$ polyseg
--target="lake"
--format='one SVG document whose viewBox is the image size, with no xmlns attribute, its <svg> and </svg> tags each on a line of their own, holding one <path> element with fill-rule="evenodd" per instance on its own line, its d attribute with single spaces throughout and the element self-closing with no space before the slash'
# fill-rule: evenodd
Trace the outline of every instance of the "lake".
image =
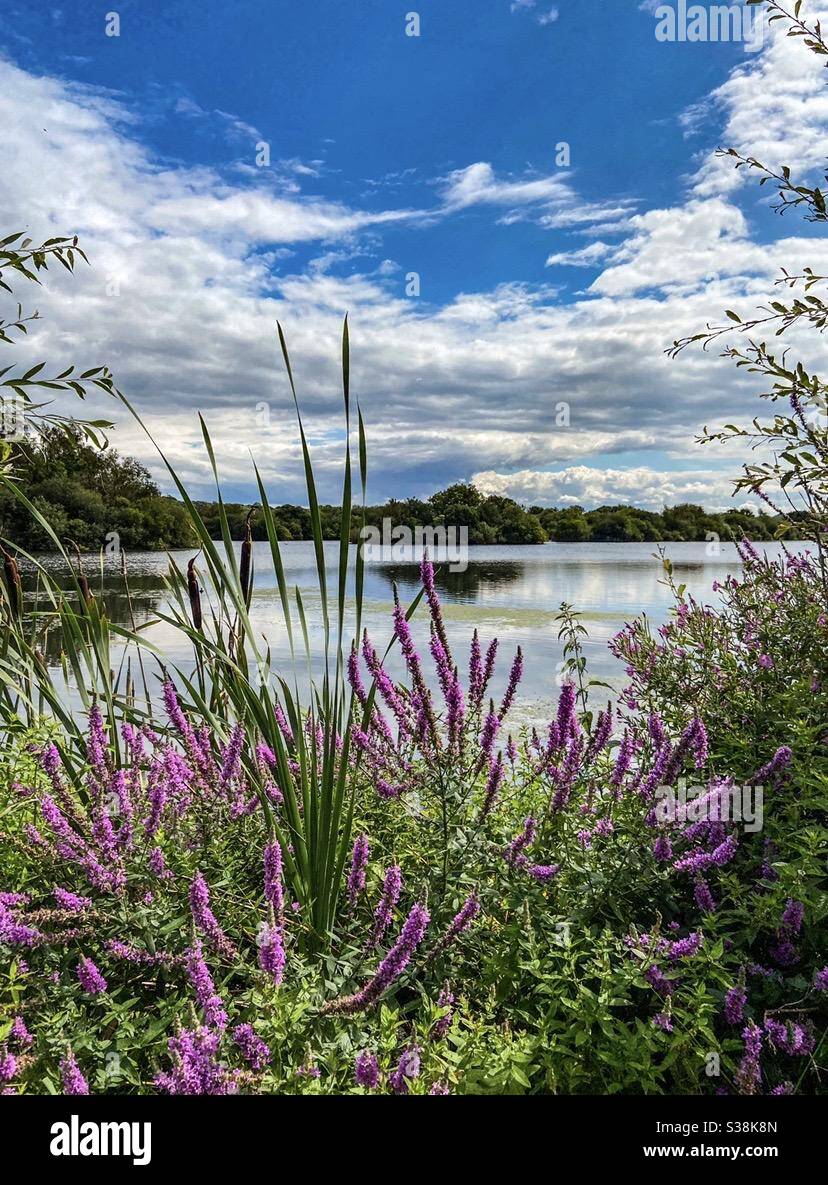
<svg viewBox="0 0 828 1185">
<path fill-rule="evenodd" d="M 470 546 L 466 572 L 437 571 L 437 583 L 456 660 L 466 663 L 473 631 L 477 626 L 484 646 L 493 636 L 500 639 L 498 674 L 492 689 L 500 694 L 517 644 L 525 651 L 525 674 L 516 703 L 516 714 L 525 719 L 547 718 L 557 693 L 555 682 L 562 656 L 555 617 L 564 600 L 578 609 L 589 634 L 584 646 L 591 676 L 620 687 L 625 679 L 621 665 L 610 653 L 606 643 L 630 619 L 645 612 L 656 626 L 667 619 L 672 600 L 654 543 L 548 544 L 540 546 Z M 669 543 L 662 546 L 674 565 L 674 579 L 696 597 L 716 605 L 712 584 L 741 571 L 741 562 L 734 544 L 715 545 L 702 543 Z M 391 635 L 392 586 L 395 582 L 406 605 L 419 589 L 416 562 L 375 562 L 365 566 L 364 623 L 377 648 L 383 651 Z M 290 652 L 268 544 L 254 544 L 255 584 L 250 616 L 258 634 L 267 639 L 276 668 L 290 675 Z M 320 672 L 321 637 L 320 604 L 312 543 L 281 544 L 287 582 L 301 589 L 310 626 L 315 672 Z M 166 601 L 162 580 L 168 564 L 165 553 L 135 553 L 126 557 L 136 624 L 150 623 Z M 84 560 L 92 588 L 103 598 L 111 621 L 130 624 L 118 557 L 112 556 L 96 572 L 96 557 Z M 174 628 L 158 621 L 148 626 L 145 636 L 162 650 L 169 664 L 192 670 L 190 645 Z M 428 614 L 422 604 L 411 623 L 422 652 L 428 649 Z M 325 546 L 330 590 L 335 590 L 339 545 L 333 541 Z M 403 673 L 396 651 L 387 664 L 392 674 Z M 756 545 L 770 556 L 781 554 L 781 544 Z M 193 552 L 171 553 L 182 570 Z M 43 562 L 58 573 L 64 561 L 50 556 Z M 298 677 L 305 682 L 303 659 Z M 804 544 L 794 544 L 789 550 L 804 550 Z"/>
</svg>

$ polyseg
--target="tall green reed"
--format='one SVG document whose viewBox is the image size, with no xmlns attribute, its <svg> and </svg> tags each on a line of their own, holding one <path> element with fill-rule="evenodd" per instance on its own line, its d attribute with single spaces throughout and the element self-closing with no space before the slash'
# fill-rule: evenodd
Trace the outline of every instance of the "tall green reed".
<svg viewBox="0 0 828 1185">
<path fill-rule="evenodd" d="M 291 671 L 275 669 L 269 647 L 257 635 L 249 616 L 256 583 L 252 557 L 243 544 L 241 564 L 233 546 L 213 443 L 204 417 L 198 419 L 216 490 L 220 538 L 214 541 L 185 485 L 140 415 L 123 395 L 121 400 L 155 447 L 186 510 L 197 550 L 185 573 L 170 556 L 166 606 L 155 615 L 189 640 L 194 657 L 192 673 L 170 663 L 137 629 L 112 626 L 95 597 L 88 597 L 81 573 L 42 514 L 13 483 L 6 483 L 48 534 L 70 573 L 70 589 L 64 590 L 45 567 L 27 554 L 45 594 L 46 608 L 21 618 L 8 595 L 0 651 L 0 717 L 8 727 L 13 720 L 31 723 L 46 710 L 55 716 L 80 761 L 83 750 L 79 725 L 67 702 L 67 685 L 74 683 L 83 708 L 100 698 L 110 720 L 146 721 L 154 715 L 140 652 L 150 650 L 163 676 L 172 678 L 186 712 L 209 729 L 215 745 L 227 740 L 235 724 L 243 726 L 248 739 L 243 756 L 245 771 L 260 800 L 270 832 L 282 843 L 286 880 L 302 908 L 311 946 L 323 946 L 333 933 L 352 838 L 358 754 L 351 752 L 351 725 L 359 708 L 346 678 L 346 656 L 352 642 L 345 635 L 349 611 L 350 537 L 353 505 L 352 434 L 349 327 L 346 316 L 340 344 L 344 422 L 343 479 L 335 587 L 329 588 L 322 523 L 313 463 L 283 328 L 277 324 L 278 340 L 297 420 L 311 525 L 322 628 L 322 674 L 315 677 L 307 608 L 299 588 L 290 592 L 267 490 L 258 466 L 253 463 L 259 503 L 291 655 Z M 142 705 L 121 668 L 112 670 L 111 635 L 137 650 L 146 693 Z M 43 661 L 37 632 L 44 627 L 58 633 L 67 677 L 61 689 Z M 276 757 L 275 778 L 285 800 L 277 816 L 273 811 L 254 752 L 262 741 Z M 363 611 L 364 565 L 361 548 L 356 549 L 353 592 L 354 638 L 360 638 Z M 367 478 L 367 450 L 364 421 L 357 401 L 358 470 L 363 516 Z M 308 672 L 307 703 L 300 693 L 296 666 L 303 650 Z M 277 703 L 289 723 L 292 739 L 285 736 L 277 714 Z M 118 734 L 113 727 L 111 740 L 117 756 Z"/>
</svg>

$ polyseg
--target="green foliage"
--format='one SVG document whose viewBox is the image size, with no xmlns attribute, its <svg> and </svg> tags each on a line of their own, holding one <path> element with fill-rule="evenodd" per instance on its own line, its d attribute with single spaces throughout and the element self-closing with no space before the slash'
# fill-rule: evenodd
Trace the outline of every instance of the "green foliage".
<svg viewBox="0 0 828 1185">
<path fill-rule="evenodd" d="M 45 427 L 37 438 L 18 448 L 13 477 L 62 540 L 75 542 L 83 550 L 97 550 L 116 540 L 125 550 L 147 550 L 185 547 L 193 544 L 193 535 L 183 504 L 172 498 L 163 496 L 145 468 L 133 459 L 120 457 L 116 451 L 91 446 L 78 426 Z M 0 534 L 27 552 L 52 551 L 54 546 L 47 531 L 37 522 L 15 496 L 11 487 L 0 488 Z"/>
<path fill-rule="evenodd" d="M 20 444 L 50 427 L 69 432 L 79 432 L 99 447 L 103 440 L 101 432 L 113 426 L 105 420 L 78 420 L 48 410 L 52 399 L 51 392 L 65 392 L 83 399 L 94 389 L 112 396 L 119 395 L 113 376 L 106 366 L 98 366 L 79 373 L 71 365 L 55 372 L 46 371 L 46 363 L 40 362 L 20 372 L 12 365 L 0 368 L 0 466 L 13 466 Z M 21 231 L 0 239 L 0 290 L 12 295 L 13 283 L 21 278 L 40 285 L 39 273 L 47 271 L 51 263 L 57 263 L 70 273 L 74 271 L 78 259 L 89 262 L 76 237 L 53 237 L 37 247 Z M 28 336 L 30 325 L 39 319 L 38 311 L 26 314 L 19 302 L 11 317 L 0 317 L 0 344 L 13 345 L 16 338 Z"/>
</svg>

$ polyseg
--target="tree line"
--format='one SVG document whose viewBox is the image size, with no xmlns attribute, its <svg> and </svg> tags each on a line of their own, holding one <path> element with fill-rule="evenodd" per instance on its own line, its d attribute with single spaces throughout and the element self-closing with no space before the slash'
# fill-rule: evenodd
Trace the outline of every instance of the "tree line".
<svg viewBox="0 0 828 1185">
<path fill-rule="evenodd" d="M 386 518 L 395 526 L 467 528 L 469 544 L 496 545 L 540 544 L 546 542 L 704 541 L 716 535 L 723 540 L 749 538 L 758 542 L 776 538 L 782 521 L 778 516 L 736 508 L 713 514 L 694 504 L 682 504 L 656 512 L 625 505 L 605 505 L 589 511 L 577 505 L 563 509 L 534 506 L 527 508 L 503 495 L 485 495 L 470 483 L 456 483 L 426 499 L 395 499 L 352 512 L 352 539 L 356 542 L 363 524 L 381 529 Z M 13 477 L 27 498 L 64 543 L 76 543 L 82 551 L 96 551 L 116 539 L 121 548 L 136 551 L 192 547 L 194 539 L 187 512 L 180 501 L 162 493 L 144 466 L 134 459 L 120 456 L 114 449 L 93 447 L 79 430 L 62 426 L 46 428 L 37 439 L 18 446 Z M 0 488 L 0 531 L 4 537 L 30 553 L 54 549 L 48 532 L 9 489 Z M 271 506 L 280 539 L 286 541 L 311 539 L 310 513 L 306 507 L 284 504 Z M 251 504 L 224 504 L 232 538 L 242 540 Z M 199 501 L 195 504 L 213 538 L 221 537 L 218 503 Z M 339 507 L 324 504 L 320 509 L 324 537 L 339 538 Z M 266 538 L 262 515 L 250 516 L 253 540 Z"/>
</svg>

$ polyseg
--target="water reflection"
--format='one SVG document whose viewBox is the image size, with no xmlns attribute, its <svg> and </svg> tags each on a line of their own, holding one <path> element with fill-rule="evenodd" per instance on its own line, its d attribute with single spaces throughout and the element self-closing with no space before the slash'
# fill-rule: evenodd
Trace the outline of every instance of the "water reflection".
<svg viewBox="0 0 828 1185">
<path fill-rule="evenodd" d="M 527 717 L 548 714 L 557 695 L 556 681 L 562 656 L 555 616 L 563 600 L 577 608 L 590 634 L 584 645 L 592 676 L 619 687 L 624 678 L 620 665 L 609 653 L 606 642 L 629 620 L 645 611 L 656 626 L 667 619 L 673 600 L 660 559 L 652 544 L 556 544 L 516 547 L 471 547 L 466 571 L 452 573 L 447 563 L 439 566 L 435 577 L 454 650 L 461 671 L 467 662 L 473 632 L 477 628 L 484 643 L 497 635 L 502 653 L 493 693 L 500 694 L 514 649 L 520 644 L 526 656 L 526 671 L 517 707 Z M 88 558 L 85 564 L 90 583 L 111 622 L 124 627 L 148 627 L 144 636 L 162 652 L 165 662 L 190 672 L 194 661 L 190 643 L 177 629 L 157 619 L 167 600 L 163 582 L 171 559 L 160 552 L 126 556 L 130 595 L 125 588 L 120 557 L 106 557 L 103 566 Z M 255 584 L 250 616 L 258 640 L 265 639 L 278 673 L 293 678 L 290 650 L 268 544 L 254 544 Z M 391 585 L 397 583 L 402 601 L 408 605 L 419 589 L 418 567 L 414 556 L 409 562 L 366 564 L 363 623 L 383 651 L 391 635 Z M 700 600 L 716 604 L 712 584 L 740 571 L 741 563 L 735 547 L 723 544 L 719 556 L 708 556 L 703 544 L 666 544 L 677 581 Z M 286 543 L 281 548 L 288 588 L 300 587 L 307 612 L 314 674 L 318 676 L 322 665 L 323 641 L 315 556 L 311 543 Z M 427 613 L 422 605 L 411 622 L 420 652 L 428 654 L 429 636 Z M 335 597 L 338 543 L 324 546 L 330 594 Z M 64 559 L 50 556 L 47 566 L 65 588 L 73 586 Z M 60 641 L 54 633 L 45 640 L 49 664 L 60 662 Z M 399 654 L 393 650 L 387 662 L 392 675 L 403 675 Z M 34 582 L 32 572 L 20 564 L 30 601 Z M 194 551 L 172 553 L 182 571 Z M 113 639 L 113 663 L 121 662 L 117 639 Z M 305 679 L 304 659 L 295 673 L 301 685 Z M 763 548 L 770 555 L 779 554 L 779 544 Z M 346 622 L 349 637 L 353 621 Z"/>
<path fill-rule="evenodd" d="M 451 571 L 449 564 L 435 567 L 435 585 L 440 595 L 459 602 L 473 602 L 494 590 L 502 591 L 525 578 L 525 564 L 513 561 L 483 561 L 469 563 L 465 571 Z M 416 595 L 420 585 L 419 567 L 415 562 L 377 565 L 376 575 L 390 586 L 396 584 L 400 591 L 400 595 L 410 599 Z"/>
</svg>

